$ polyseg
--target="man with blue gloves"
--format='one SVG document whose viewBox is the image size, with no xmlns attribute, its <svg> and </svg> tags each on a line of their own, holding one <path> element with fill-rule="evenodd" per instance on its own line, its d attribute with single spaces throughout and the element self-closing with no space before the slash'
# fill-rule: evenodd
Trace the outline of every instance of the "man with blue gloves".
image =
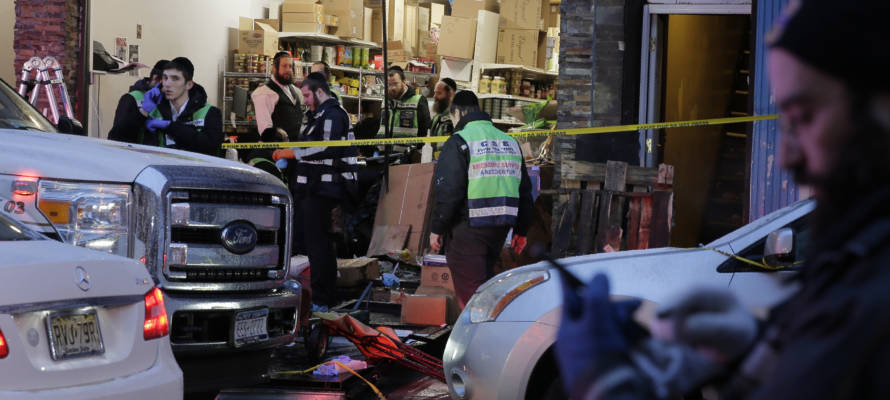
<svg viewBox="0 0 890 400">
<path fill-rule="evenodd" d="M 222 117 L 219 109 L 208 104 L 205 90 L 193 81 L 194 66 L 186 57 L 176 57 L 164 67 L 161 84 L 146 92 L 139 111 L 148 118 L 144 126 L 150 133 L 145 135 L 143 144 L 174 148 L 217 156 L 221 155 L 221 145 L 224 139 L 222 129 Z"/>
<path fill-rule="evenodd" d="M 324 311 L 337 304 L 336 282 L 337 276 L 336 256 L 330 235 L 333 208 L 354 196 L 357 183 L 357 149 L 353 146 L 323 146 L 317 147 L 278 149 L 272 154 L 275 162 L 285 159 L 296 164 L 294 168 L 289 168 L 288 182 L 294 196 L 295 242 L 301 243 L 304 248 L 297 248 L 298 253 L 304 251 L 309 256 L 310 267 L 313 311 Z M 355 140 L 348 115 L 332 95 L 324 75 L 316 72 L 308 75 L 302 83 L 301 90 L 305 103 L 310 109 L 299 141 Z"/>
<path fill-rule="evenodd" d="M 782 167 L 793 172 L 796 182 L 812 186 L 817 205 L 812 215 L 805 265 L 786 281 L 797 292 L 770 311 L 767 321 L 758 322 L 727 287 L 698 288 L 659 305 L 659 339 L 641 336 L 630 316 L 633 304 L 611 302 L 607 277 L 600 275 L 579 292 L 564 283 L 564 311 L 555 349 L 564 387 L 573 399 L 663 399 L 692 392 L 706 384 L 716 389 L 720 399 L 890 399 L 890 306 L 890 206 L 890 164 L 886 152 L 890 145 L 890 55 L 882 38 L 890 37 L 890 25 L 885 20 L 890 3 L 876 0 L 791 0 L 770 37 L 769 74 L 774 99 L 782 116 L 779 161 Z"/>
<path fill-rule="evenodd" d="M 149 77 L 140 79 L 129 88 L 129 92 L 120 97 L 116 110 L 112 127 L 107 137 L 110 140 L 141 144 L 143 142 L 145 134 L 145 124 L 147 116 L 140 113 L 140 108 L 146 92 L 158 85 L 162 79 L 163 69 L 170 60 L 159 60 L 155 64 L 150 73 Z"/>
</svg>

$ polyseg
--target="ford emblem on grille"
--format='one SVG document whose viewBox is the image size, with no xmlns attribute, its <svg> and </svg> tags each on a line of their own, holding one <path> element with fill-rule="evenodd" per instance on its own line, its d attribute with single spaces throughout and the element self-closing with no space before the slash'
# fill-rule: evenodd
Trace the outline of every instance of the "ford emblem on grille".
<svg viewBox="0 0 890 400">
<path fill-rule="evenodd" d="M 244 221 L 235 221 L 225 226 L 221 232 L 221 239 L 223 246 L 231 252 L 237 254 L 243 254 L 252 251 L 256 246 L 258 238 L 257 232 L 253 225 Z"/>
</svg>

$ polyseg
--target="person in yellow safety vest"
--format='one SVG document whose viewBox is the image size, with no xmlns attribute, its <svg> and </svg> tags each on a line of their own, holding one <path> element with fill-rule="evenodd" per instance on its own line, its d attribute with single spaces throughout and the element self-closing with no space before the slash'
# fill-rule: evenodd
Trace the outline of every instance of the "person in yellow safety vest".
<svg viewBox="0 0 890 400">
<path fill-rule="evenodd" d="M 219 109 L 207 103 L 207 96 L 204 88 L 193 81 L 194 67 L 190 60 L 184 57 L 176 57 L 164 67 L 162 84 L 146 92 L 139 112 L 148 117 L 144 126 L 151 133 L 146 133 L 144 144 L 173 148 L 216 156 L 222 156 L 221 147 L 223 142 L 222 117 Z"/>
<path fill-rule="evenodd" d="M 331 84 L 331 75 L 330 68 L 327 62 L 321 61 L 317 61 L 312 64 L 310 68 L 310 73 L 314 73 L 317 72 L 323 74 L 326 80 L 329 85 Z M 342 101 L 341 94 L 337 91 L 331 88 L 331 93 L 334 98 L 342 105 Z"/>
<path fill-rule="evenodd" d="M 471 91 L 460 91 L 454 97 L 451 116 L 457 123 L 454 134 L 444 143 L 434 174 L 434 203 L 429 239 L 430 247 L 438 253 L 445 244 L 445 253 L 459 303 L 464 306 L 479 286 L 493 276 L 494 263 L 498 260 L 509 231 L 513 228 L 514 234 L 511 246 L 517 254 L 522 252 L 533 209 L 531 186 L 520 147 L 515 139 L 494 127 L 488 114 L 480 110 L 477 97 Z"/>
<path fill-rule="evenodd" d="M 391 66 L 388 71 L 388 86 L 387 101 L 390 106 L 390 114 L 389 118 L 380 117 L 380 126 L 377 133 L 377 138 L 385 138 L 385 124 L 389 124 L 393 137 L 421 137 L 426 136 L 431 124 L 430 114 L 427 99 L 421 95 L 416 93 L 415 89 L 407 85 L 405 81 L 405 74 L 402 68 L 397 66 Z"/>
<path fill-rule="evenodd" d="M 150 73 L 149 77 L 138 80 L 129 88 L 129 92 L 120 97 L 115 113 L 112 127 L 107 136 L 109 140 L 141 144 L 145 128 L 146 117 L 139 112 L 140 106 L 146 92 L 161 82 L 163 72 L 163 68 L 170 60 L 163 59 L 156 62 Z"/>
<path fill-rule="evenodd" d="M 430 136 L 450 136 L 454 131 L 454 124 L 450 117 L 451 109 L 451 103 L 457 91 L 456 82 L 450 78 L 444 78 L 435 84 L 433 99 L 434 98 L 433 110 L 435 114 L 432 119 L 431 131 Z"/>
</svg>

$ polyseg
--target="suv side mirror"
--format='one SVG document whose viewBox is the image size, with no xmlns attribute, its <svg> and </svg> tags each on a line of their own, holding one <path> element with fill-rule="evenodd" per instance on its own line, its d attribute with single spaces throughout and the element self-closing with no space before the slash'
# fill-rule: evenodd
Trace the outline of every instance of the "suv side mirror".
<svg viewBox="0 0 890 400">
<path fill-rule="evenodd" d="M 62 133 L 85 136 L 85 133 L 82 125 L 79 121 L 75 119 L 71 119 L 66 116 L 60 116 L 56 128 Z"/>
<path fill-rule="evenodd" d="M 764 251 L 764 259 L 767 264 L 774 266 L 779 266 L 788 267 L 792 265 L 794 261 L 794 231 L 790 228 L 783 228 L 772 232 L 767 236 Z"/>
</svg>

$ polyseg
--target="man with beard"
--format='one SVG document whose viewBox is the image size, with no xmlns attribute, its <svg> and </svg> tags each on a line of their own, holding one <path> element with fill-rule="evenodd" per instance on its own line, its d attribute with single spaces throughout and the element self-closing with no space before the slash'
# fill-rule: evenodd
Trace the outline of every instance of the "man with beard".
<svg viewBox="0 0 890 400">
<path fill-rule="evenodd" d="M 270 129 L 280 129 L 286 132 L 289 141 L 296 141 L 299 136 L 303 117 L 301 106 L 302 100 L 298 91 L 293 84 L 293 59 L 290 53 L 285 51 L 279 51 L 272 60 L 272 78 L 266 81 L 264 85 L 254 90 L 251 96 L 256 116 L 258 133 L 262 136 L 273 136 L 272 132 L 266 133 Z"/>
<path fill-rule="evenodd" d="M 457 90 L 456 82 L 450 78 L 443 78 L 435 85 L 434 92 L 434 99 L 433 110 L 436 114 L 432 119 L 431 136 L 450 136 L 454 131 L 454 125 L 450 118 L 451 108 L 451 102 Z"/>
<path fill-rule="evenodd" d="M 662 304 L 658 314 L 672 339 L 645 341 L 662 349 L 646 369 L 639 360 L 640 342 L 633 339 L 632 304 L 610 302 L 608 278 L 599 274 L 579 296 L 563 295 L 566 305 L 572 300 L 581 307 L 577 314 L 564 311 L 555 349 L 563 383 L 572 398 L 665 398 L 710 382 L 719 385 L 721 399 L 890 399 L 890 382 L 885 377 L 890 365 L 890 268 L 890 186 L 890 156 L 890 81 L 885 75 L 890 68 L 890 57 L 881 38 L 890 37 L 890 25 L 884 21 L 890 5 L 874 0 L 811 0 L 791 2 L 771 36 L 768 71 L 775 101 L 782 115 L 779 155 L 781 166 L 793 172 L 797 182 L 812 186 L 817 202 L 806 263 L 790 282 L 798 287 L 796 294 L 772 310 L 767 321 L 758 323 L 727 288 L 692 291 Z M 659 372 L 657 365 L 671 365 Z"/>
<path fill-rule="evenodd" d="M 123 142 L 142 144 L 144 139 L 146 116 L 139 112 L 141 104 L 146 92 L 158 85 L 162 81 L 163 68 L 170 60 L 158 60 L 152 69 L 148 78 L 142 78 L 132 85 L 129 92 L 121 97 L 116 108 L 113 125 L 108 134 L 108 139 Z"/>
<path fill-rule="evenodd" d="M 177 57 L 165 65 L 163 72 L 162 85 L 149 90 L 142 101 L 140 112 L 148 118 L 145 123 L 145 128 L 152 133 L 145 136 L 145 144 L 168 147 L 217 156 L 221 154 L 220 146 L 223 141 L 221 110 L 208 104 L 205 89 L 193 81 L 194 66 L 186 57 Z"/>
<path fill-rule="evenodd" d="M 390 116 L 386 121 L 382 117 L 376 138 L 385 138 L 384 124 L 389 124 L 393 137 L 425 137 L 430 127 L 430 115 L 427 100 L 421 95 L 416 93 L 415 89 L 407 85 L 404 72 L 401 67 L 391 66 L 388 72 L 388 91 L 386 100 L 390 105 Z"/>
<path fill-rule="evenodd" d="M 324 311 L 337 303 L 336 285 L 337 271 L 336 257 L 330 235 L 332 210 L 354 193 L 357 176 L 357 149 L 353 146 L 280 149 L 274 151 L 273 158 L 277 161 L 281 159 L 295 160 L 293 173 L 288 176 L 290 188 L 294 194 L 295 219 L 301 224 L 295 229 L 302 234 L 310 264 L 313 311 Z M 307 122 L 299 141 L 354 140 L 353 131 L 347 114 L 332 96 L 328 84 L 321 73 L 310 73 L 301 85 L 301 91 L 310 112 L 307 116 Z"/>
</svg>

